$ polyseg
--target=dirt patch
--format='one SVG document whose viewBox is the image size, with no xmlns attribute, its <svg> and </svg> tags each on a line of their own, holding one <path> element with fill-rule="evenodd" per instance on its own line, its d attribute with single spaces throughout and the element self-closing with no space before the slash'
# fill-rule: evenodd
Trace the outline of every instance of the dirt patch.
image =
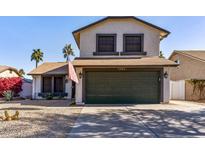
<svg viewBox="0 0 205 154">
<path fill-rule="evenodd" d="M 59 105 L 57 101 L 17 101 L 19 102 L 5 103 L 0 103 L 0 115 L 3 115 L 4 111 L 4 110 L 8 110 L 9 113 L 12 114 L 17 110 L 20 112 L 20 120 L 16 121 L 10 121 L 8 122 L 0 121 L 0 137 L 4 138 L 7 137 L 11 138 L 15 137 L 20 138 L 37 138 L 35 137 L 44 138 L 51 137 L 51 138 L 55 137 L 62 138 L 67 137 L 80 113 L 82 109 L 82 107 L 69 107 L 68 102 L 66 101 L 59 101 Z"/>
</svg>

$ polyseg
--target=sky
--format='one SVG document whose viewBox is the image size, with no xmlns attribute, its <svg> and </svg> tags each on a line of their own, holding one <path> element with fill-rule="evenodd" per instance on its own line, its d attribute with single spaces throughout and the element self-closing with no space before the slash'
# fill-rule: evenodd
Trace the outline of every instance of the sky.
<svg viewBox="0 0 205 154">
<path fill-rule="evenodd" d="M 30 60 L 30 58 L 33 49 L 40 48 L 44 53 L 44 62 L 53 62 L 66 61 L 63 57 L 62 50 L 66 43 L 71 43 L 77 57 L 79 54 L 79 50 L 76 44 L 72 35 L 72 31 L 103 18 L 102 16 L 68 16 L 66 17 L 0 17 L 0 65 L 6 65 L 14 67 L 18 69 L 23 68 L 27 74 L 31 70 L 35 67 L 35 62 Z M 142 19 L 167 30 L 171 32 L 171 33 L 168 37 L 161 41 L 160 50 L 163 51 L 164 55 L 168 58 L 173 51 L 174 50 L 192 50 L 196 49 L 205 50 L 205 17 L 162 17 L 138 16 L 138 18 Z"/>
</svg>

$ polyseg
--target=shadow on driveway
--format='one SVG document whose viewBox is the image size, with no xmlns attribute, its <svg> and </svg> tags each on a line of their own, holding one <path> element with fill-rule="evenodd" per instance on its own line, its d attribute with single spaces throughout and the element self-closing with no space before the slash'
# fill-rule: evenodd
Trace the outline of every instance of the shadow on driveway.
<svg viewBox="0 0 205 154">
<path fill-rule="evenodd" d="M 76 122 L 74 127 L 69 135 L 69 137 L 106 137 L 110 138 L 131 137 L 153 137 L 153 134 L 148 131 L 136 117 L 129 114 L 126 110 L 122 110 L 118 109 L 116 110 L 108 109 L 104 111 L 99 111 L 96 113 L 90 113 L 81 112 L 80 116 Z M 86 109 L 85 107 L 83 110 Z"/>
<path fill-rule="evenodd" d="M 142 110 L 130 109 L 130 112 L 134 115 L 140 118 L 141 121 L 159 137 L 205 137 L 205 111 L 204 109 L 196 111 L 188 112 L 176 110 Z"/>
<path fill-rule="evenodd" d="M 116 137 L 123 138 L 150 137 L 154 138 L 161 137 L 161 138 L 166 137 L 205 137 L 205 111 L 204 109 L 192 112 L 181 111 L 177 110 L 151 110 L 130 108 L 126 106 L 124 108 L 118 109 L 110 109 L 108 108 L 104 109 L 100 107 L 93 108 L 93 109 L 85 107 L 82 112 L 70 134 L 69 133 L 69 137 L 91 137 L 118 138 Z"/>
</svg>

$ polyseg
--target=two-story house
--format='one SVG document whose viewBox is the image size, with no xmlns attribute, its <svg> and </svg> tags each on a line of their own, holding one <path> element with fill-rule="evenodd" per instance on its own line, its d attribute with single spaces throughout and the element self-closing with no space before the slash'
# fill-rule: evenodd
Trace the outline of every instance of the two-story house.
<svg viewBox="0 0 205 154">
<path fill-rule="evenodd" d="M 165 103 L 169 102 L 169 87 L 170 67 L 174 67 L 178 65 L 172 61 L 163 58 L 159 58 L 160 42 L 162 40 L 168 36 L 170 32 L 166 30 L 142 20 L 132 16 L 124 17 L 107 17 L 74 31 L 73 35 L 80 50 L 80 57 L 77 58 L 72 62 L 76 70 L 79 79 L 79 83 L 75 85 L 75 99 L 77 104 L 122 104 L 145 103 L 149 104 L 156 103 Z M 29 73 L 29 74 L 33 76 L 33 98 L 39 98 L 44 93 L 50 92 L 55 93 L 64 93 L 67 98 L 71 98 L 73 92 L 71 81 L 66 80 L 67 70 L 67 63 L 44 63 L 36 69 Z"/>
</svg>

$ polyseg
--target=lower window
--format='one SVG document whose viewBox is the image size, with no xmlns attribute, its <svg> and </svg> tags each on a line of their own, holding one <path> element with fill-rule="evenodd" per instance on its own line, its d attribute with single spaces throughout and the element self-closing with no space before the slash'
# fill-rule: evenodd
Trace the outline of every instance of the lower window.
<svg viewBox="0 0 205 154">
<path fill-rule="evenodd" d="M 64 84 L 63 79 L 65 79 L 61 76 L 54 77 L 56 76 L 52 77 L 43 77 L 42 90 L 43 93 L 63 93 L 64 91 Z"/>
<path fill-rule="evenodd" d="M 63 77 L 54 77 L 54 92 L 64 92 L 63 87 Z"/>
<path fill-rule="evenodd" d="M 43 87 L 43 92 L 46 93 L 51 93 L 52 91 L 52 77 L 43 77 L 43 85 L 42 89 Z"/>
</svg>

